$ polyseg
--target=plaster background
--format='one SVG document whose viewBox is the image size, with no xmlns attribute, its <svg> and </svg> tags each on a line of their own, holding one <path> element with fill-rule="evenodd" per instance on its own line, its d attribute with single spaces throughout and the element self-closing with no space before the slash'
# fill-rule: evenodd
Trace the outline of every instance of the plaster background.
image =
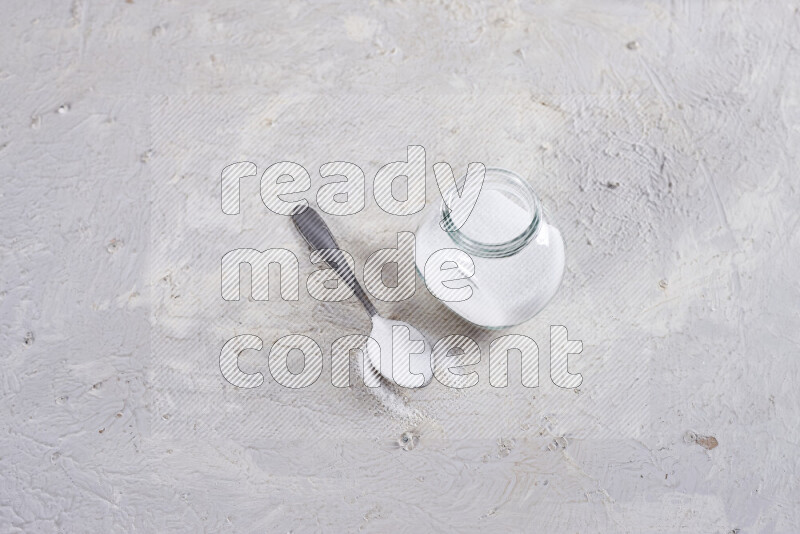
<svg viewBox="0 0 800 534">
<path fill-rule="evenodd" d="M 5 2 L 0 70 L 0 171 L 2 179 L 1 389 L 4 431 L 0 433 L 0 529 L 11 532 L 278 531 L 423 529 L 650 532 L 793 532 L 800 528 L 798 461 L 799 282 L 798 156 L 800 5 L 795 2 L 547 3 L 542 4 L 443 2 L 306 3 L 134 2 Z M 324 383 L 309 396 L 289 398 L 268 384 L 248 396 L 232 390 L 212 365 L 217 352 L 203 342 L 193 378 L 180 387 L 184 408 L 174 411 L 167 376 L 183 377 L 179 352 L 165 362 L 154 330 L 178 316 L 189 334 L 207 324 L 195 305 L 170 303 L 172 287 L 161 283 L 164 267 L 187 298 L 179 270 L 193 261 L 157 262 L 161 211 L 150 189 L 171 180 L 194 200 L 216 202 L 218 173 L 225 164 L 248 158 L 262 170 L 275 159 L 296 159 L 314 175 L 320 164 L 340 158 L 362 165 L 368 178 L 416 141 L 427 148 L 428 162 L 481 160 L 529 174 L 567 240 L 567 273 L 560 293 L 543 314 L 521 328 L 538 342 L 546 364 L 548 324 L 565 324 L 585 348 L 574 364 L 585 376 L 579 392 L 557 390 L 540 365 L 540 389 L 531 396 L 510 377 L 510 388 L 453 395 L 441 387 L 405 394 L 400 415 L 357 387 L 341 392 Z M 333 339 L 339 329 L 365 327 L 367 318 L 343 321 L 336 307 L 315 308 L 301 286 L 300 308 L 268 306 L 276 330 L 260 325 L 261 310 L 240 313 L 247 332 L 269 337 L 314 328 Z M 381 220 L 379 229 L 366 231 L 356 216 L 330 222 L 341 242 L 349 241 L 358 266 L 406 221 Z M 334 125 L 309 129 L 282 119 L 297 101 L 303 114 L 331 101 L 328 113 L 353 119 L 339 140 Z M 244 200 L 240 231 L 250 246 L 259 226 L 256 195 Z M 275 242 L 283 240 L 301 257 L 301 280 L 310 270 L 297 237 L 273 215 Z M 221 397 L 250 427 L 212 416 Z M 366 132 L 373 117 L 393 112 L 392 131 Z M 415 449 L 403 451 L 396 439 L 409 429 L 417 434 Z M 410 319 L 410 307 L 380 305 L 380 310 Z M 719 446 L 705 448 L 691 435 L 714 436 Z M 210 215 L 194 226 L 212 229 L 221 215 Z M 284 139 L 279 154 L 257 146 Z M 216 121 L 238 107 L 242 120 Z M 280 420 L 266 418 L 277 406 L 286 411 Z M 485 355 L 478 372 L 487 379 Z"/>
</svg>

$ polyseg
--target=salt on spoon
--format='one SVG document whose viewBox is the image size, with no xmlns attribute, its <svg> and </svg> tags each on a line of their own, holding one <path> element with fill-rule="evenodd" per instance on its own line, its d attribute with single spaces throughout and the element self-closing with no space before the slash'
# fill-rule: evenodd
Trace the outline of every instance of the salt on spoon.
<svg viewBox="0 0 800 534">
<path fill-rule="evenodd" d="M 329 229 L 318 213 L 309 206 L 295 208 L 291 215 L 291 219 L 302 236 L 314 250 L 332 250 L 326 262 L 352 290 L 372 319 L 372 331 L 370 335 L 377 343 L 380 349 L 379 354 L 366 350 L 368 360 L 386 379 L 403 387 L 416 388 L 427 385 L 432 378 L 431 356 L 432 352 L 430 344 L 417 329 L 405 322 L 387 319 L 380 316 L 362 288 L 341 253 Z"/>
</svg>

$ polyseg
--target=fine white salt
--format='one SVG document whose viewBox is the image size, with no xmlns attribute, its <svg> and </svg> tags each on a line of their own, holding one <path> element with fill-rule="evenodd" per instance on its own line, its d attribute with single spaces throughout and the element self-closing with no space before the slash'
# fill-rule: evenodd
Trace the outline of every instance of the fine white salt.
<svg viewBox="0 0 800 534">
<path fill-rule="evenodd" d="M 471 214 L 460 230 L 462 234 L 473 240 L 487 244 L 498 244 L 509 241 L 523 233 L 532 221 L 532 215 L 501 191 L 484 189 L 480 194 Z"/>
<path fill-rule="evenodd" d="M 403 387 L 412 388 L 421 387 L 429 383 L 433 376 L 431 361 L 431 345 L 417 329 L 405 322 L 388 319 L 375 315 L 372 319 L 373 328 L 370 337 L 376 341 L 380 348 L 379 355 L 367 349 L 369 360 L 373 367 L 388 379 Z"/>
</svg>

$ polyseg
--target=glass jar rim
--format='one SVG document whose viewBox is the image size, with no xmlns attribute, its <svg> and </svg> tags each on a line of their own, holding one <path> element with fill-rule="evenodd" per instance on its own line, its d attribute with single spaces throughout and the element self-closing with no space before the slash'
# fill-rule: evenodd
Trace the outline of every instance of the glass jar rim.
<svg viewBox="0 0 800 534">
<path fill-rule="evenodd" d="M 483 186 L 491 182 L 504 184 L 511 187 L 507 190 L 514 193 L 527 204 L 526 208 L 532 215 L 532 220 L 520 234 L 502 243 L 487 243 L 471 238 L 455 227 L 450 217 L 450 211 L 443 197 L 441 204 L 441 215 L 442 227 L 456 244 L 467 253 L 486 258 L 501 258 L 516 254 L 538 235 L 539 230 L 542 219 L 542 210 L 540 202 L 530 185 L 518 174 L 504 169 L 487 167 Z M 449 197 L 458 192 L 452 190 L 448 193 Z"/>
</svg>

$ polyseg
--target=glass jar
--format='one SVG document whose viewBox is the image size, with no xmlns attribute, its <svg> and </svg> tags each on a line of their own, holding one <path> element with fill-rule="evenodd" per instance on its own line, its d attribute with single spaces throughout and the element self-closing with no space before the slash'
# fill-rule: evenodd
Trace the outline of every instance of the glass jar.
<svg viewBox="0 0 800 534">
<path fill-rule="evenodd" d="M 559 230 L 546 221 L 540 201 L 526 181 L 514 172 L 487 167 L 484 183 L 473 210 L 461 228 L 455 229 L 445 202 L 422 222 L 417 231 L 416 268 L 424 280 L 427 262 L 429 278 L 437 278 L 449 268 L 456 268 L 464 278 L 443 283 L 448 288 L 471 287 L 471 295 L 463 300 L 441 300 L 454 312 L 474 324 L 489 328 L 504 328 L 525 322 L 544 308 L 557 291 L 563 275 L 565 260 L 564 242 Z M 428 284 L 433 294 L 441 299 L 436 289 L 442 281 L 430 279 Z M 438 251 L 437 262 L 428 262 L 429 257 Z M 464 257 L 463 253 L 469 254 L 475 273 Z M 446 193 L 448 200 L 458 193 L 453 190 Z"/>
</svg>

